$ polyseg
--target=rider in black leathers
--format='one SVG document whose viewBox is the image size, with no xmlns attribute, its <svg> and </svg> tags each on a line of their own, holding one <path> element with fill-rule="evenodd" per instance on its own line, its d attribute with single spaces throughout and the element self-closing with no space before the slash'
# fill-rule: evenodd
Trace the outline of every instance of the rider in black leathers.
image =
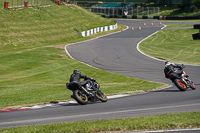
<svg viewBox="0 0 200 133">
<path fill-rule="evenodd" d="M 179 78 L 179 77 L 183 72 L 182 68 L 183 69 L 184 68 L 180 65 L 178 65 L 168 61 L 165 62 L 164 74 L 165 72 L 165 77 L 171 79 L 173 81 L 174 78 Z M 175 70 L 174 68 L 179 68 L 179 70 Z"/>
<path fill-rule="evenodd" d="M 70 76 L 70 82 L 74 82 L 75 81 L 79 83 L 80 83 L 81 86 L 85 86 L 90 80 L 94 80 L 94 79 L 89 77 L 85 75 L 82 75 L 80 71 L 81 70 L 76 69 L 72 72 L 74 73 Z M 80 81 L 81 78 L 84 78 L 84 81 Z"/>
</svg>

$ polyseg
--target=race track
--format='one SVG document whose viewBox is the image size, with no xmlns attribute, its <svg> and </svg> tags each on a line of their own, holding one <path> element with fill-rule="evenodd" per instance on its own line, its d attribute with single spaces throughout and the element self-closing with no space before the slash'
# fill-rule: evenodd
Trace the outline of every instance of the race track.
<svg viewBox="0 0 200 133">
<path fill-rule="evenodd" d="M 199 82 L 200 74 L 200 66 L 194 66 L 186 65 L 185 71 L 188 73 L 196 85 L 196 90 L 194 91 L 190 89 L 184 92 L 180 92 L 176 87 L 172 86 L 172 87 L 156 91 L 114 99 L 110 100 L 106 103 L 99 102 L 83 106 L 76 104 L 71 104 L 60 106 L 53 108 L 52 107 L 40 109 L 2 113 L 0 115 L 0 128 L 5 128 L 17 126 L 63 122 L 86 120 L 92 120 L 107 119 L 131 117 L 147 116 L 168 113 L 173 113 L 189 111 L 200 111 L 200 80 Z M 108 71 L 146 80 L 165 83 L 173 85 L 169 80 L 165 79 L 163 72 L 164 62 L 150 58 L 144 55 L 137 50 L 137 44 L 143 39 L 161 29 L 164 26 L 152 20 L 117 20 L 118 23 L 129 26 L 130 28 L 124 31 L 88 41 L 70 45 L 66 48 L 70 55 L 75 59 L 88 64 L 94 67 Z M 137 28 L 141 26 L 142 27 L 141 31 Z M 144 28 L 144 23 L 148 24 Z M 130 29 L 134 27 L 134 32 Z M 152 21 L 155 25 L 151 26 Z"/>
</svg>

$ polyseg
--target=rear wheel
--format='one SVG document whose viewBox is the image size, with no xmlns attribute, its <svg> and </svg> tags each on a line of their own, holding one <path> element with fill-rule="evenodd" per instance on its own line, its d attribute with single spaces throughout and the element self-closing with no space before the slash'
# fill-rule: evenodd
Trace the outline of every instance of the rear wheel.
<svg viewBox="0 0 200 133">
<path fill-rule="evenodd" d="M 100 90 L 98 90 L 96 94 L 96 95 L 99 99 L 101 102 L 107 102 L 107 100 L 108 100 L 106 95 Z"/>
<path fill-rule="evenodd" d="M 78 103 L 82 105 L 86 105 L 88 102 L 88 97 L 84 94 L 83 94 L 81 90 L 74 90 L 73 93 L 74 98 Z"/>
<path fill-rule="evenodd" d="M 179 79 L 175 79 L 174 82 L 174 83 L 179 90 L 182 91 L 186 91 L 187 89 L 186 85 Z"/>
</svg>

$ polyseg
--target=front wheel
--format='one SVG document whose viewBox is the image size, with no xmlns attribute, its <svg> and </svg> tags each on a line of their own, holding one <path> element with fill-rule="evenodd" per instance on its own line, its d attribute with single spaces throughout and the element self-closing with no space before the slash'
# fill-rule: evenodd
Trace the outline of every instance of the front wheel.
<svg viewBox="0 0 200 133">
<path fill-rule="evenodd" d="M 175 79 L 174 82 L 175 86 L 181 91 L 186 91 L 187 89 L 186 85 L 179 79 Z"/>
<path fill-rule="evenodd" d="M 88 97 L 80 90 L 74 90 L 73 93 L 74 98 L 78 103 L 82 105 L 86 105 L 88 102 Z"/>
<path fill-rule="evenodd" d="M 99 99 L 101 102 L 107 102 L 107 100 L 108 100 L 106 95 L 100 90 L 98 90 L 96 94 L 96 95 Z"/>
<path fill-rule="evenodd" d="M 190 86 L 191 89 L 194 90 L 197 88 L 195 86 L 194 83 L 191 83 Z"/>
</svg>

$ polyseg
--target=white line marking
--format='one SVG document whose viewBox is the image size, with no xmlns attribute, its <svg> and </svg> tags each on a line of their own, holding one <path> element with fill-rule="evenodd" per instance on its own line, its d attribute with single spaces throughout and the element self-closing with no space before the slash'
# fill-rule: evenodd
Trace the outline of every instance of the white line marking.
<svg viewBox="0 0 200 133">
<path fill-rule="evenodd" d="M 164 62 L 166 61 L 162 60 L 161 60 L 148 55 L 147 55 L 139 50 L 139 47 L 140 43 L 153 35 L 160 31 L 160 30 L 159 30 L 155 32 L 143 39 L 138 43 L 136 47 L 139 52 L 144 55 L 155 60 L 156 60 Z M 200 66 L 200 65 L 196 65 L 186 64 L 184 65 L 195 66 Z M 161 28 L 161 31 L 163 29 L 167 26 L 165 24 L 164 27 Z M 175 63 L 178 64 L 180 63 Z"/>
<path fill-rule="evenodd" d="M 156 130 L 150 131 L 152 130 L 148 131 L 138 131 L 134 132 L 136 131 L 130 132 L 131 133 L 150 133 L 163 132 L 171 132 L 184 131 L 196 131 L 200 130 L 200 128 L 188 128 L 186 129 L 178 129 L 164 130 Z M 123 133 L 129 133 L 128 131 Z"/>
<path fill-rule="evenodd" d="M 152 57 L 148 55 L 147 55 L 139 50 L 139 46 L 141 42 L 147 39 L 158 32 L 159 31 L 161 30 L 159 30 L 155 32 L 143 39 L 138 43 L 136 47 L 138 51 L 142 54 L 155 60 L 156 60 L 160 61 L 165 62 L 165 61 Z M 164 27 L 160 28 L 163 29 L 167 26 L 165 24 Z"/>
<path fill-rule="evenodd" d="M 19 109 L 25 109 L 23 108 L 30 109 L 38 109 L 46 107 L 56 107 L 57 105 L 61 105 L 65 106 L 71 104 L 79 104 L 75 101 L 71 101 L 67 102 L 64 102 L 52 103 L 44 105 L 36 105 L 32 107 L 22 107 Z M 113 95 L 111 96 L 107 96 L 108 99 L 111 99 L 123 97 L 129 96 L 131 95 Z"/>
<path fill-rule="evenodd" d="M 176 106 L 178 105 L 174 106 L 161 107 L 153 108 L 138 109 L 128 110 L 117 111 L 105 112 L 100 113 L 88 114 L 75 115 L 67 116 L 56 117 L 46 118 L 35 119 L 27 120 L 14 121 L 8 122 L 4 122 L 0 123 L 0 125 L 4 125 L 15 124 L 17 123 L 18 124 L 22 123 L 35 122 L 49 121 L 52 120 L 64 120 L 68 118 L 69 120 L 69 118 L 80 117 L 78 118 L 88 116 L 102 115 L 106 115 L 120 113 L 136 112 L 145 111 L 155 110 L 164 109 L 176 108 L 185 107 L 196 106 L 200 106 L 200 103 L 197 104 L 183 105 Z"/>
</svg>

